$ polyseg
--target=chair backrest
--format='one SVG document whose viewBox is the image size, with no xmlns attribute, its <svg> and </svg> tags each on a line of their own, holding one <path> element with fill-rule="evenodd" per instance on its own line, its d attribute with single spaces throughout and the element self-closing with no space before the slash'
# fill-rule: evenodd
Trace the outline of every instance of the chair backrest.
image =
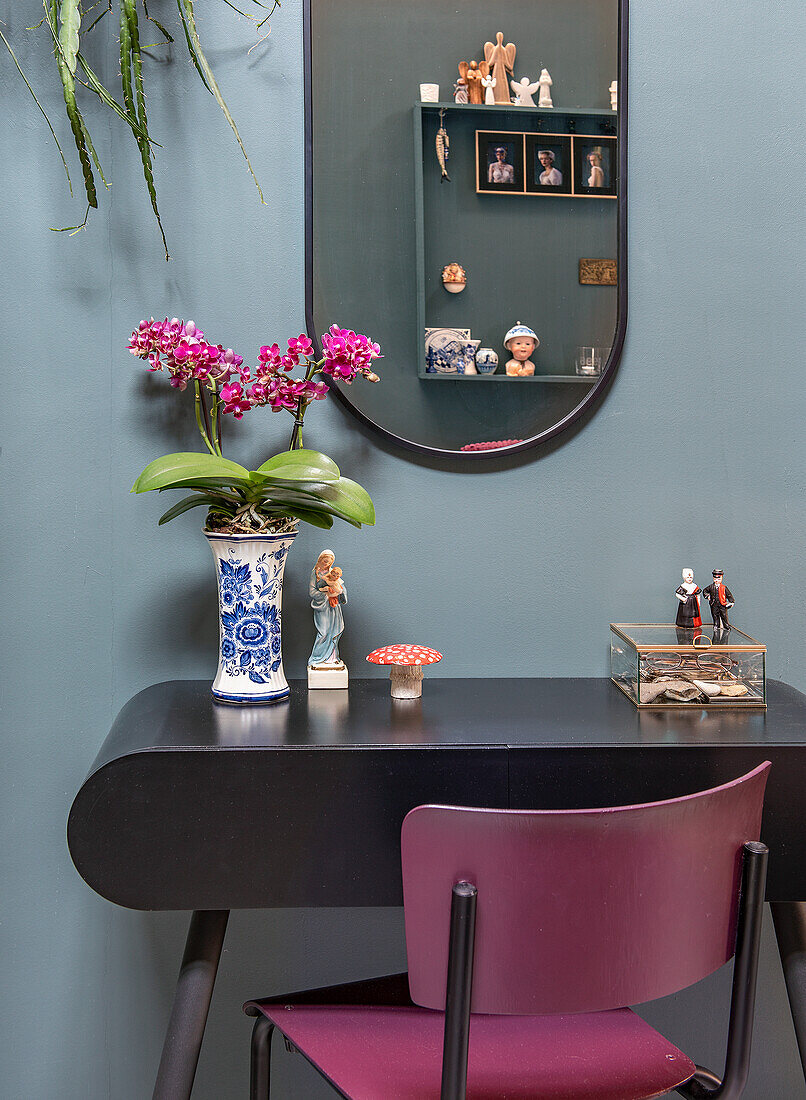
<svg viewBox="0 0 806 1100">
<path fill-rule="evenodd" d="M 707 791 L 662 802 L 593 810 L 499 810 L 430 805 L 414 808 L 402 826 L 402 866 L 410 993 L 415 1004 L 444 1010 L 452 887 L 457 881 L 470 881 L 478 891 L 471 1011 L 498 1014 L 548 1014 L 596 1011 L 640 1003 L 684 989 L 726 963 L 734 953 L 742 844 L 759 838 L 764 790 L 770 765 L 767 761 L 740 779 Z"/>
</svg>

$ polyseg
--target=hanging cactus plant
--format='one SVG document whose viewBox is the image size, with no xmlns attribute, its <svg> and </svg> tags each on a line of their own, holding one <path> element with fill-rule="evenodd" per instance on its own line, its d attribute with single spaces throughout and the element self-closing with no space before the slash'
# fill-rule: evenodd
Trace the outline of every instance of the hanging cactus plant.
<svg viewBox="0 0 806 1100">
<path fill-rule="evenodd" d="M 149 135 L 143 71 L 139 8 L 145 21 L 156 27 L 164 39 L 156 45 L 167 45 L 175 40 L 162 23 L 149 14 L 146 0 L 71 0 L 43 0 L 44 17 L 36 29 L 44 27 L 49 37 L 61 84 L 65 108 L 78 155 L 88 209 L 82 223 L 55 231 L 75 233 L 86 226 L 90 209 L 97 208 L 96 172 L 104 187 L 108 185 L 77 99 L 77 86 L 92 92 L 129 127 L 138 147 L 146 186 L 168 260 L 168 248 L 159 212 L 153 173 L 153 149 L 162 147 Z M 120 47 L 121 103 L 116 99 L 91 68 L 81 51 L 82 42 L 106 15 L 117 7 Z M 263 195 L 234 120 L 222 95 L 202 48 L 195 19 L 194 0 L 176 0 L 179 18 L 190 58 L 204 85 L 216 100 L 234 134 L 263 203 Z M 73 189 L 68 163 L 50 120 L 25 75 L 7 37 L 0 28 L 0 37 L 44 118 L 57 145 L 65 170 L 71 194 Z M 280 0 L 247 0 L 262 10 L 257 15 L 243 12 L 229 0 L 223 1 L 238 14 L 254 23 L 258 34 L 264 39 L 269 33 L 263 30 Z M 101 4 L 105 4 L 102 11 L 84 28 L 83 24 Z"/>
</svg>

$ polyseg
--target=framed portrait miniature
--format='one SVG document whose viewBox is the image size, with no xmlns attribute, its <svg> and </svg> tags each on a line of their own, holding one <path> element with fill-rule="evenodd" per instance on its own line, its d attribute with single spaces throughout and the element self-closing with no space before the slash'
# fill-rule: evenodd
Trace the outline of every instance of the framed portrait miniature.
<svg viewBox="0 0 806 1100">
<path fill-rule="evenodd" d="M 617 165 L 616 138 L 601 136 L 594 137 L 574 136 L 574 194 L 596 197 L 616 197 Z"/>
<path fill-rule="evenodd" d="M 529 194 L 571 195 L 573 178 L 572 165 L 572 140 L 570 136 L 545 134 L 526 134 L 526 170 L 525 174 L 526 190 Z"/>
<path fill-rule="evenodd" d="M 523 152 L 524 134 L 519 132 L 502 132 L 476 131 L 476 143 L 477 193 L 524 193 L 524 163 Z"/>
</svg>

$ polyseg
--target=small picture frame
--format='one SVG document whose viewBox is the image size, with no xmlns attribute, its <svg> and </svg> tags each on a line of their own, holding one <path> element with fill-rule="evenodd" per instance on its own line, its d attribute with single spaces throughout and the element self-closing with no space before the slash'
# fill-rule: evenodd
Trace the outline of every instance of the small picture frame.
<svg viewBox="0 0 806 1100">
<path fill-rule="evenodd" d="M 574 140 L 574 194 L 596 197 L 616 198 L 618 172 L 616 138 L 603 136 L 577 136 Z"/>
<path fill-rule="evenodd" d="M 573 186 L 572 147 L 571 135 L 527 134 L 525 142 L 526 146 L 526 155 L 525 188 L 527 193 L 545 195 L 571 195 Z"/>
<path fill-rule="evenodd" d="M 524 160 L 523 156 L 524 136 L 522 132 L 504 132 L 476 131 L 476 163 L 477 193 L 491 194 L 524 193 Z"/>
</svg>

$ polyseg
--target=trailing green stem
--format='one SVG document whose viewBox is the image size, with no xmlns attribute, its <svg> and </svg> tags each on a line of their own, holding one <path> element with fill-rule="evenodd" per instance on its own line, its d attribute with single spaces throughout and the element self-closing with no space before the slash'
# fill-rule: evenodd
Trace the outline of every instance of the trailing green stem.
<svg viewBox="0 0 806 1100">
<path fill-rule="evenodd" d="M 54 130 L 46 113 L 42 107 L 31 85 L 25 75 L 10 44 L 0 29 L 0 39 L 6 46 L 16 67 L 32 96 L 37 106 L 44 118 L 49 128 L 59 151 L 66 174 L 71 195 L 73 194 L 72 182 L 70 176 L 68 165 L 61 146 Z"/>
<path fill-rule="evenodd" d="M 120 49 L 121 73 L 125 107 L 128 113 L 135 117 L 141 130 L 147 133 L 147 122 L 142 74 L 142 63 L 139 39 L 139 28 L 135 0 L 120 0 Z M 158 208 L 149 141 L 133 130 L 140 153 L 144 176 L 152 206 L 162 237 L 166 261 L 170 258 Z M 134 74 L 134 93 L 132 83 L 132 70 Z"/>
<path fill-rule="evenodd" d="M 98 201 L 90 158 L 85 144 L 83 122 L 75 97 L 75 80 L 63 55 L 58 40 L 58 29 L 57 0 L 50 0 L 50 9 L 45 8 L 51 30 L 55 40 L 54 54 L 62 83 L 64 102 L 80 161 L 88 204 L 97 209 Z"/>
<path fill-rule="evenodd" d="M 202 50 L 195 22 L 193 0 L 177 0 L 191 55 L 196 66 L 206 85 L 214 96 L 236 138 L 258 191 L 261 203 L 266 206 L 263 194 L 235 122 L 221 93 L 209 64 Z"/>
</svg>

